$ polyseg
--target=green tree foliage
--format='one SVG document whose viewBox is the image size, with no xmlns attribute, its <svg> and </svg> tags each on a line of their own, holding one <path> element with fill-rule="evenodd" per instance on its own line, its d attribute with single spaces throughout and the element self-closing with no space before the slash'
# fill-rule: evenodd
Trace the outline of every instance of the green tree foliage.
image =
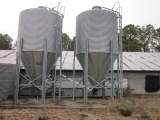
<svg viewBox="0 0 160 120">
<path fill-rule="evenodd" d="M 63 33 L 62 36 L 62 50 L 65 51 L 73 51 L 74 49 L 75 36 L 73 39 L 74 40 L 70 39 L 70 37 L 65 33 Z"/>
<path fill-rule="evenodd" d="M 4 36 L 1 32 L 0 34 L 0 50 L 8 50 L 12 49 L 12 43 L 13 39 L 7 34 L 4 34 Z"/>
<path fill-rule="evenodd" d="M 147 27 L 143 26 L 142 27 L 140 30 L 140 34 L 139 32 L 140 38 L 141 39 L 139 39 L 141 43 L 143 53 L 144 52 L 148 52 L 153 51 L 154 48 L 155 50 L 156 43 L 156 39 L 155 41 L 156 35 L 156 31 L 153 26 L 154 25 L 148 24 L 150 25 L 145 26 Z"/>
<path fill-rule="evenodd" d="M 123 51 L 132 52 L 141 52 L 139 51 L 146 52 L 153 52 L 157 50 L 159 51 L 160 45 L 159 47 L 160 43 L 159 45 L 160 37 L 159 38 L 160 34 L 160 29 L 155 30 L 153 25 L 149 24 L 145 26 L 139 27 L 141 26 L 137 26 L 130 24 L 126 26 L 123 29 L 123 33 L 122 37 L 123 41 Z"/>
<path fill-rule="evenodd" d="M 159 38 L 160 38 L 160 29 L 159 27 L 156 31 Z"/>
<path fill-rule="evenodd" d="M 157 46 L 155 48 L 159 53 L 160 51 L 160 29 L 159 27 L 156 31 L 157 35 L 157 39 L 156 37 L 157 41 Z"/>
<path fill-rule="evenodd" d="M 160 52 L 160 45 L 158 45 L 154 48 L 159 52 Z"/>
<path fill-rule="evenodd" d="M 139 39 L 138 41 L 138 37 L 139 33 L 138 35 L 139 27 L 140 26 L 135 26 L 131 24 L 128 25 L 123 28 L 123 33 L 122 38 L 123 42 L 122 40 L 123 44 L 123 51 L 130 52 L 137 52 L 141 51 L 141 45 Z"/>
</svg>

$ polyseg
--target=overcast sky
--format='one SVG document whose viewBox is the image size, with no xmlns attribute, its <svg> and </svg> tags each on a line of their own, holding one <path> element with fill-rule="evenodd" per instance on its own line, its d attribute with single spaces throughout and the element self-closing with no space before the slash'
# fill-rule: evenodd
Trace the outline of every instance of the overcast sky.
<svg viewBox="0 0 160 120">
<path fill-rule="evenodd" d="M 76 16 L 80 13 L 87 10 L 90 10 L 92 7 L 97 5 L 106 7 L 111 9 L 115 2 L 120 2 L 123 10 L 122 16 L 123 14 L 123 21 L 122 23 L 124 28 L 125 25 L 132 24 L 143 26 L 143 25 L 152 24 L 156 29 L 160 27 L 160 0 L 0 0 L 0 33 L 7 34 L 9 34 L 14 40 L 14 42 L 17 38 L 18 24 L 19 18 L 19 14 L 22 10 L 30 8 L 36 8 L 39 6 L 45 6 L 52 7 L 56 6 L 59 1 L 62 6 L 65 6 L 65 15 L 63 25 L 63 32 L 67 33 L 71 38 L 76 35 L 75 34 L 75 30 Z"/>
</svg>

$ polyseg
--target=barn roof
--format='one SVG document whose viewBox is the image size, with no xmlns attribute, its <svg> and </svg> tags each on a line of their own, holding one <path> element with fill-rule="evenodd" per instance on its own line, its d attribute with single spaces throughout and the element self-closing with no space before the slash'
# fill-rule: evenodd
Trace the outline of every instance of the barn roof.
<svg viewBox="0 0 160 120">
<path fill-rule="evenodd" d="M 16 50 L 0 50 L 0 63 L 3 64 L 16 64 Z"/>
<path fill-rule="evenodd" d="M 153 53 L 135 52 L 123 52 L 123 70 L 126 71 L 160 71 L 160 53 Z M 3 64 L 16 64 L 16 50 L 0 50 L 0 63 Z M 62 69 L 65 70 L 73 70 L 73 58 L 74 52 L 72 51 L 63 51 L 62 54 Z M 77 70 L 82 70 L 82 68 L 77 59 L 76 57 L 75 68 Z M 116 71 L 117 66 L 116 62 L 115 60 L 114 68 Z M 57 63 L 59 64 L 58 60 Z"/>
</svg>

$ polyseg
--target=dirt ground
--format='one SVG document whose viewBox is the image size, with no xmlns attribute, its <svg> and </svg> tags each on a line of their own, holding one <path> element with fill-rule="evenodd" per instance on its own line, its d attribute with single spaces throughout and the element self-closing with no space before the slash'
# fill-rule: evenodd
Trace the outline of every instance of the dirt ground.
<svg viewBox="0 0 160 120">
<path fill-rule="evenodd" d="M 142 119 L 151 120 L 160 120 L 160 95 L 156 95 L 158 96 L 132 96 L 128 98 L 124 98 L 124 100 L 120 102 L 116 99 L 104 98 L 106 99 L 98 98 L 89 98 L 89 100 L 88 105 L 84 105 L 83 101 L 84 100 L 80 98 L 76 98 L 74 102 L 71 98 L 64 98 L 60 101 L 55 102 L 52 98 L 48 98 L 47 97 L 45 106 L 40 104 L 40 99 L 36 98 L 20 98 L 18 105 L 14 105 L 12 100 L 1 101 L 0 104 L 0 120 L 144 120 Z M 132 111 L 133 111 L 132 115 L 126 117 L 120 114 L 119 110 L 120 106 L 124 106 L 123 105 L 132 107 Z"/>
</svg>

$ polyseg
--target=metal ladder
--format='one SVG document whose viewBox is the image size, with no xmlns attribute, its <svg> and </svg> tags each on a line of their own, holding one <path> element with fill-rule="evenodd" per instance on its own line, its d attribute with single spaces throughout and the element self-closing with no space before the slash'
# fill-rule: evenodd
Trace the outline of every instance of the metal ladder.
<svg viewBox="0 0 160 120">
<path fill-rule="evenodd" d="M 118 58 L 117 62 L 118 60 L 118 66 L 117 71 L 119 76 L 118 81 L 118 99 L 121 100 L 123 99 L 123 52 L 122 37 L 122 7 L 121 7 L 119 2 L 116 2 L 113 7 L 112 9 L 114 8 L 117 3 L 118 5 L 118 7 L 116 11 L 117 16 L 118 20 L 118 31 L 119 35 L 118 37 L 119 41 L 118 42 L 119 46 L 118 50 L 119 50 Z"/>
<path fill-rule="evenodd" d="M 56 51 L 55 60 L 55 64 L 53 69 L 54 73 L 54 83 L 53 81 L 54 86 L 52 86 L 52 97 L 54 97 L 54 101 L 56 101 L 56 94 L 58 94 L 58 100 L 61 100 L 61 81 L 62 65 L 62 26 L 63 14 L 62 16 L 58 16 L 59 14 L 59 10 L 58 12 L 59 5 L 57 9 L 56 23 L 55 28 L 56 26 L 55 30 L 56 28 L 56 34 L 55 38 L 56 42 Z M 61 8 L 60 9 L 61 11 Z M 57 64 L 58 63 L 60 64 Z"/>
</svg>

